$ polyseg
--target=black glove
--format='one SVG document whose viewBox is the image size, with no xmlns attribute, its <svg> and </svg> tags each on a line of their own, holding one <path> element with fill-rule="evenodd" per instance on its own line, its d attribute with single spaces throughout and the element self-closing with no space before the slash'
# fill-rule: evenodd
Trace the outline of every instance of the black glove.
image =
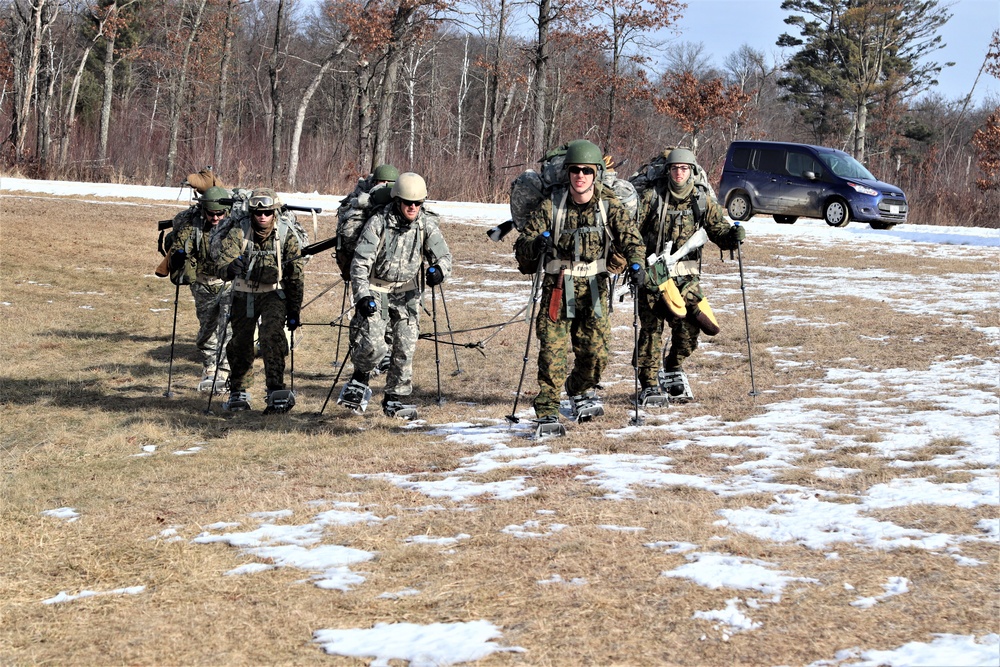
<svg viewBox="0 0 1000 667">
<path fill-rule="evenodd" d="M 300 318 L 300 314 L 297 310 L 295 311 L 291 311 L 286 314 L 286 325 L 289 331 L 293 331 L 301 326 Z"/>
<path fill-rule="evenodd" d="M 238 277 L 242 276 L 245 270 L 245 262 L 242 256 L 239 256 L 226 267 L 226 280 L 233 280 Z"/>
<path fill-rule="evenodd" d="M 370 295 L 359 299 L 355 305 L 357 311 L 366 317 L 372 317 L 377 311 L 377 302 Z"/>
<path fill-rule="evenodd" d="M 546 231 L 536 237 L 532 243 L 533 249 L 536 256 L 541 256 L 548 253 L 552 248 L 552 240 L 550 231 Z"/>
<path fill-rule="evenodd" d="M 744 240 L 746 236 L 745 228 L 741 226 L 738 223 L 733 225 L 730 229 L 729 234 L 732 241 L 734 245 L 738 244 Z"/>
<path fill-rule="evenodd" d="M 439 266 L 433 265 L 426 270 L 426 284 L 431 287 L 437 286 L 444 281 L 444 275 Z"/>
<path fill-rule="evenodd" d="M 627 268 L 628 277 L 632 284 L 638 287 L 644 285 L 646 280 L 646 274 L 642 267 L 639 263 L 633 263 Z"/>
<path fill-rule="evenodd" d="M 173 272 L 179 271 L 183 269 L 186 259 L 186 252 L 182 249 L 177 249 L 171 253 L 169 264 L 169 270 Z"/>
</svg>

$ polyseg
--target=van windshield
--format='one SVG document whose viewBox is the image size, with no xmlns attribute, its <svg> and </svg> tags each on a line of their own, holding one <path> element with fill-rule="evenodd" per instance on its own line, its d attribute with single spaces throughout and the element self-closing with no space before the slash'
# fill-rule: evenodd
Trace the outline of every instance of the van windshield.
<svg viewBox="0 0 1000 667">
<path fill-rule="evenodd" d="M 851 156 L 845 153 L 819 153 L 820 159 L 830 170 L 834 174 L 840 177 L 845 178 L 877 180 L 866 168 Z"/>
</svg>

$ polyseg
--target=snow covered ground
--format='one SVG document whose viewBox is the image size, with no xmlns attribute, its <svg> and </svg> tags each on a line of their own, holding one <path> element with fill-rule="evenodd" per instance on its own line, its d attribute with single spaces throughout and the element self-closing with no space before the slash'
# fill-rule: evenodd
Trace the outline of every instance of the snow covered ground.
<svg viewBox="0 0 1000 667">
<path fill-rule="evenodd" d="M 775 499 L 769 507 L 721 510 L 715 526 L 719 540 L 734 532 L 780 543 L 796 543 L 835 560 L 842 545 L 889 552 L 903 547 L 923 550 L 970 568 L 988 564 L 963 555 L 963 546 L 981 543 L 1000 544 L 1000 519 L 981 520 L 970 533 L 950 534 L 904 527 L 868 516 L 870 511 L 917 504 L 967 508 L 1000 505 L 1000 413 L 997 390 L 1000 367 L 996 356 L 984 359 L 958 354 L 933 361 L 924 372 L 828 367 L 823 377 L 810 383 L 810 398 L 779 401 L 740 423 L 727 423 L 713 417 L 648 416 L 645 425 L 609 428 L 607 436 L 626 439 L 638 429 L 667 435 L 661 456 L 597 453 L 583 449 L 559 450 L 525 439 L 530 424 L 482 423 L 417 424 L 450 443 L 479 446 L 457 469 L 442 473 L 380 474 L 378 478 L 425 495 L 431 504 L 445 498 L 460 505 L 472 498 L 512 499 L 535 492 L 523 475 L 486 483 L 476 480 L 483 472 L 576 466 L 580 483 L 595 487 L 608 502 L 635 497 L 639 489 L 686 486 L 726 496 L 765 492 Z M 881 252 L 990 259 L 999 270 L 987 275 L 948 274 L 935 277 L 934 291 L 879 268 L 849 271 L 813 266 L 783 268 L 780 284 L 790 299 L 832 298 L 838 291 L 880 300 L 900 312 L 951 315 L 981 334 L 995 348 L 1000 348 L 1000 324 L 996 320 L 1000 290 L 1000 230 L 904 225 L 883 232 L 855 223 L 844 229 L 831 229 L 819 220 L 780 225 L 762 217 L 746 222 L 750 236 L 788 237 L 789 243 L 859 246 L 877 242 Z M 198 544 L 223 543 L 267 561 L 225 573 L 244 577 L 277 566 L 308 571 L 316 587 L 345 591 L 366 581 L 360 565 L 371 562 L 375 554 L 348 547 L 319 544 L 327 527 L 354 524 L 376 525 L 388 517 L 348 501 L 319 507 L 316 514 L 299 522 L 285 510 L 246 516 L 247 528 L 235 523 L 211 525 L 188 539 L 174 527 L 150 539 L 186 539 Z M 821 488 L 773 481 L 776 475 L 816 449 L 818 439 L 858 445 L 857 436 L 825 429 L 844 418 L 887 435 L 879 442 L 866 442 L 878 456 L 907 467 L 906 455 L 937 439 L 952 438 L 962 446 L 921 464 L 952 472 L 966 470 L 968 481 L 947 483 L 905 476 L 870 486 L 851 503 L 833 502 Z M 500 645 L 501 630 L 485 619 L 469 623 L 381 624 L 372 628 L 315 630 L 313 639 L 331 654 L 375 658 L 374 666 L 399 658 L 413 665 L 444 665 L 477 660 L 497 651 L 524 651 Z M 782 569 L 780 564 L 707 550 L 703 545 L 656 541 L 654 535 L 646 548 L 684 555 L 686 563 L 660 576 L 686 578 L 704 587 L 734 591 L 725 608 L 699 611 L 693 617 L 713 624 L 727 635 L 759 629 L 753 610 L 780 602 L 785 586 L 818 583 Z M 889 651 L 847 646 L 814 666 L 869 665 L 1000 665 L 1000 634 L 940 635 L 928 642 L 911 642 Z M 188 204 L 189 192 L 168 188 L 35 181 L 3 178 L 0 184 L 4 196 L 34 193 L 79 197 L 119 197 Z M 672 473 L 672 454 L 690 447 L 710 448 L 726 459 L 737 446 L 751 453 L 719 476 Z M 427 205 L 455 223 L 489 226 L 508 218 L 507 206 L 431 201 Z M 542 539 L 565 528 L 554 508 L 503 530 L 517 539 Z M 881 595 L 860 596 L 852 604 L 859 614 L 891 597 L 910 594 L 914 583 L 896 575 L 885 580 Z M 288 203 L 320 206 L 331 216 L 340 197 L 295 192 L 286 196 Z M 141 586 L 102 592 L 59 593 L 43 603 L 54 604 L 99 594 L 142 594 Z M 936 387 L 934 410 L 899 410 L 898 405 L 926 394 L 926 387 Z M 412 537 L 413 541 L 457 548 L 468 534 Z M 819 479 L 845 479 L 860 470 L 828 466 L 813 471 Z M 76 521 L 81 517 L 73 508 L 51 508 L 52 520 Z M 782 363 L 797 364 L 795 348 L 776 348 L 772 353 Z M 969 312 L 992 312 L 994 325 L 984 327 L 972 321 Z M 587 581 L 554 577 L 538 584 L 585 586 Z M 413 588 L 382 593 L 389 597 L 421 594 Z M 607 530 L 639 532 L 641 527 L 603 526 Z M 740 289 L 718 278 L 716 289 Z M 818 326 L 822 324 L 790 320 L 792 326 Z M 157 455 L 149 446 L 138 455 Z"/>
</svg>

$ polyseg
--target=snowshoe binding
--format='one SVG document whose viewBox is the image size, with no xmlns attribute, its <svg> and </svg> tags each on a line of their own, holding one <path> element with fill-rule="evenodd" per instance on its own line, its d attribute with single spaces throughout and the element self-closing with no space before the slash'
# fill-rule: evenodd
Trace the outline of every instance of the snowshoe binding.
<svg viewBox="0 0 1000 667">
<path fill-rule="evenodd" d="M 230 392 L 228 399 L 222 404 L 225 410 L 233 412 L 250 410 L 250 396 L 249 392 L 242 390 L 235 390 Z"/>
<path fill-rule="evenodd" d="M 225 392 L 228 384 L 228 377 L 221 373 L 217 376 L 214 371 L 211 373 L 205 373 L 198 386 L 199 392 L 207 392 L 211 391 L 216 395 L 220 395 Z"/>
<path fill-rule="evenodd" d="M 364 413 L 367 407 L 373 391 L 366 385 L 352 378 L 342 389 L 338 398 L 337 403 L 342 405 L 356 414 L 360 415 Z"/>
<path fill-rule="evenodd" d="M 289 412 L 295 404 L 295 395 L 293 391 L 282 389 L 280 390 L 268 390 L 266 397 L 266 405 L 263 414 L 277 414 Z"/>
<path fill-rule="evenodd" d="M 559 421 L 557 416 L 539 417 L 533 422 L 536 424 L 535 439 L 539 440 L 552 437 L 562 437 L 566 435 L 566 429 Z"/>
<path fill-rule="evenodd" d="M 597 417 L 605 415 L 603 405 L 593 389 L 580 395 L 570 397 L 570 399 L 573 409 L 573 415 L 577 422 L 585 422 Z"/>
<path fill-rule="evenodd" d="M 410 420 L 416 419 L 418 414 L 416 405 L 402 403 L 399 398 L 393 395 L 387 395 L 382 402 L 382 408 L 383 412 L 386 416 L 399 419 Z"/>
<path fill-rule="evenodd" d="M 660 388 L 663 394 L 665 394 L 670 403 L 676 403 L 681 404 L 690 402 L 693 398 L 692 391 L 686 374 L 682 371 L 660 371 L 658 377 Z"/>
<path fill-rule="evenodd" d="M 668 396 L 663 393 L 659 386 L 651 387 L 643 388 L 639 395 L 639 404 L 643 407 L 656 408 L 660 408 L 669 406 L 669 401 Z"/>
<path fill-rule="evenodd" d="M 376 375 L 387 373 L 390 367 L 391 363 L 391 354 L 387 354 L 380 360 L 373 373 Z"/>
</svg>

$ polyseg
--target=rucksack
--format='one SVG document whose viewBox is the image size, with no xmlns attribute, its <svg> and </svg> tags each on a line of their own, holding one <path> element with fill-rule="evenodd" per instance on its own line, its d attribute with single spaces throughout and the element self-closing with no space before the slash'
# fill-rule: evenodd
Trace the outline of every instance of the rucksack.
<svg viewBox="0 0 1000 667">
<path fill-rule="evenodd" d="M 569 181 L 564 162 L 568 144 L 563 144 L 551 150 L 540 160 L 540 170 L 529 169 L 523 172 L 512 181 L 509 200 L 512 220 L 515 228 L 520 232 L 526 225 L 530 214 L 539 206 L 543 199 L 549 197 L 556 186 L 564 185 Z M 601 183 L 606 187 L 610 187 L 629 212 L 634 220 L 637 213 L 638 196 L 634 187 L 628 180 L 619 178 L 614 170 L 605 168 Z"/>
<path fill-rule="evenodd" d="M 358 241 L 367 221 L 391 201 L 391 186 L 387 184 L 374 187 L 371 191 L 364 191 L 343 200 L 337 211 L 338 220 L 336 233 L 337 243 L 335 257 L 341 272 L 341 277 L 346 281 L 350 281 L 350 267 Z"/>
<path fill-rule="evenodd" d="M 210 238 L 210 251 L 213 258 L 218 258 L 221 254 L 221 244 L 234 226 L 239 225 L 242 229 L 243 237 L 246 241 L 251 238 L 252 233 L 250 213 L 246 209 L 245 201 L 239 213 L 234 214 L 237 210 L 236 196 L 234 198 L 233 209 L 229 217 L 215 227 Z M 283 248 L 289 233 L 294 234 L 299 244 L 300 251 L 308 245 L 308 235 L 292 212 L 279 209 L 276 213 L 276 221 L 279 241 Z M 302 257 L 303 263 L 308 262 L 309 256 Z"/>
<path fill-rule="evenodd" d="M 673 148 L 668 148 L 650 160 L 629 177 L 629 182 L 633 185 L 637 200 L 649 189 L 655 186 L 657 182 L 669 178 L 669 168 L 666 162 L 667 157 Z M 715 192 L 708 180 L 705 170 L 699 164 L 693 164 L 692 169 L 695 188 L 699 191 L 695 206 L 696 213 L 699 217 L 698 223 L 707 210 L 707 201 L 716 199 Z"/>
</svg>

